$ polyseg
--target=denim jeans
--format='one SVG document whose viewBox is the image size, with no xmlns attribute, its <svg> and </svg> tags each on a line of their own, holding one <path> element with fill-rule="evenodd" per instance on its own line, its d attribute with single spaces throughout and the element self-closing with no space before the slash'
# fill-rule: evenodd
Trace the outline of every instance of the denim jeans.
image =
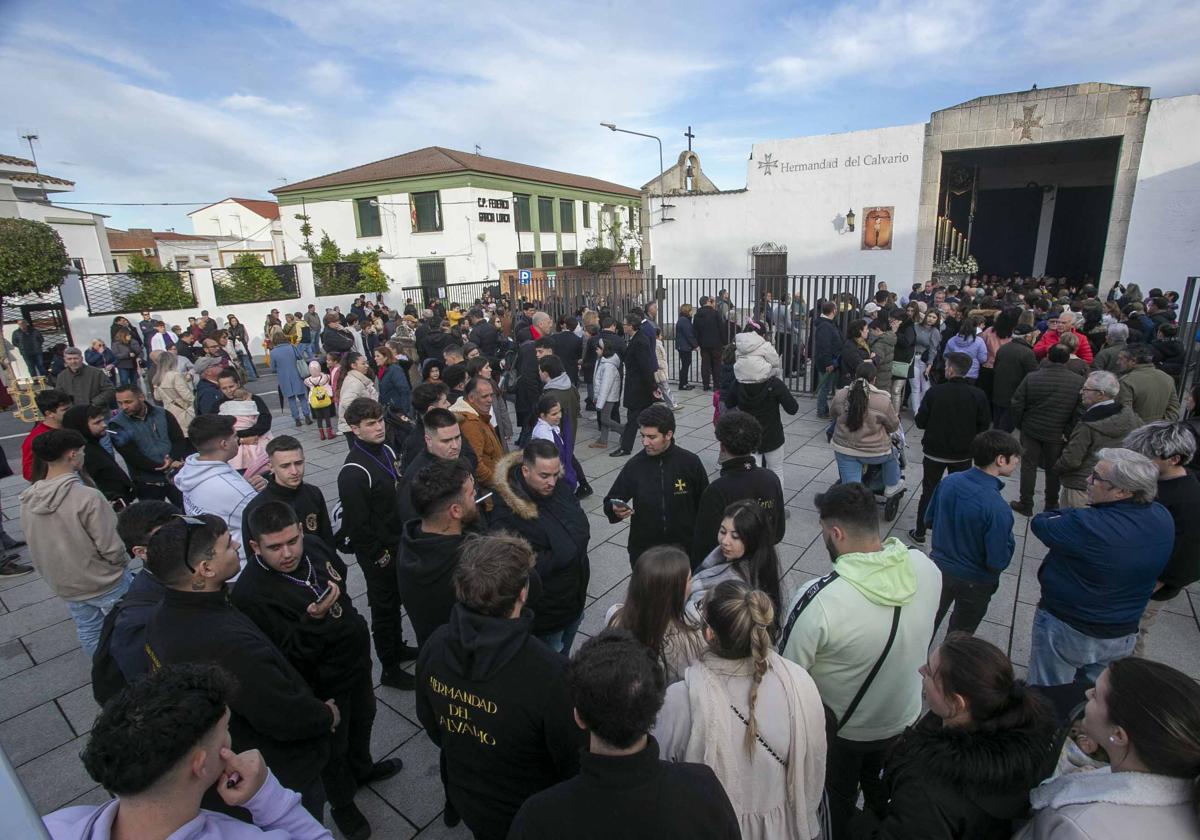
<svg viewBox="0 0 1200 840">
<path fill-rule="evenodd" d="M 293 420 L 299 421 L 301 417 L 301 408 L 305 418 L 311 417 L 311 411 L 306 397 L 302 396 L 292 396 L 287 398 L 288 406 L 291 412 Z"/>
<path fill-rule="evenodd" d="M 88 600 L 78 601 L 66 601 L 68 607 L 75 624 L 81 647 L 89 658 L 94 655 L 99 639 L 105 617 L 130 587 L 132 576 L 127 568 L 118 583 L 107 592 Z"/>
<path fill-rule="evenodd" d="M 136 377 L 136 369 L 117 368 L 118 380 L 118 385 L 134 384 Z"/>
<path fill-rule="evenodd" d="M 247 381 L 254 381 L 259 378 L 256 367 L 254 363 L 252 354 L 249 354 L 242 351 L 237 351 L 237 356 L 240 364 L 247 375 Z"/>
<path fill-rule="evenodd" d="M 844 484 L 862 482 L 863 465 L 883 465 L 883 481 L 885 490 L 898 487 L 901 482 L 899 462 L 894 451 L 890 454 L 867 457 L 852 456 L 835 452 L 835 458 L 839 473 L 839 481 Z"/>
<path fill-rule="evenodd" d="M 929 365 L 918 355 L 914 357 L 913 366 L 911 374 L 910 407 L 915 418 L 921 402 L 931 386 L 930 380 L 924 375 Z"/>
<path fill-rule="evenodd" d="M 569 657 L 573 641 L 581 624 L 583 616 L 582 612 L 572 622 L 562 629 L 549 633 L 536 636 L 554 650 Z"/>
<path fill-rule="evenodd" d="M 1028 677 L 1029 684 L 1041 686 L 1061 685 L 1073 682 L 1080 670 L 1088 681 L 1094 684 L 1107 665 L 1132 653 L 1137 639 L 1137 632 L 1120 637 L 1104 639 L 1089 637 L 1039 607 L 1034 614 Z"/>
<path fill-rule="evenodd" d="M 819 376 L 816 396 L 817 402 L 817 413 L 819 417 L 828 417 L 829 413 L 829 399 L 837 380 L 838 374 L 836 367 L 833 371 L 824 372 L 820 372 Z"/>
<path fill-rule="evenodd" d="M 42 355 L 38 354 L 33 356 L 21 354 L 29 371 L 30 377 L 41 376 L 49 376 L 43 361 Z"/>
</svg>

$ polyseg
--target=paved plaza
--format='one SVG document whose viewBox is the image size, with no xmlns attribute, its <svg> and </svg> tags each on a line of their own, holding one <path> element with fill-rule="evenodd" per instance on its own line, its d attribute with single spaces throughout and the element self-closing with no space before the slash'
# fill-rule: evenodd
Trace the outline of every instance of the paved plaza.
<svg viewBox="0 0 1200 840">
<path fill-rule="evenodd" d="M 66 607 L 36 575 L 0 582 L 0 745 L 18 772 L 37 810 L 44 813 L 69 804 L 100 803 L 108 797 L 86 774 L 78 757 L 97 712 L 89 683 L 90 662 L 82 654 Z M 443 802 L 436 749 L 416 722 L 413 693 L 378 687 L 379 705 L 373 740 L 375 758 L 401 757 L 405 766 L 399 775 L 361 791 L 357 801 L 378 837 L 403 838 L 470 837 L 465 829 L 446 830 L 441 821 Z M 801 411 L 794 418 L 785 416 L 786 454 L 782 477 L 788 514 L 787 534 L 777 549 L 785 578 L 785 598 L 809 578 L 827 573 L 831 567 L 814 512 L 813 496 L 837 480 L 837 471 L 812 399 L 800 398 Z M 623 597 L 629 573 L 626 524 L 610 524 L 601 511 L 603 498 L 626 459 L 608 457 L 609 449 L 589 449 L 596 435 L 595 422 L 585 423 L 577 452 L 596 494 L 582 502 L 591 524 L 591 578 L 582 634 L 599 633 L 606 610 Z M 1015 516 L 1016 557 L 1003 577 L 978 634 L 1008 651 L 1022 673 L 1028 660 L 1032 619 L 1039 592 L 1036 574 L 1046 548 L 1028 533 L 1028 519 Z M 1200 584 L 1167 604 L 1150 636 L 1146 654 L 1200 679 Z M 272 396 L 266 397 L 276 414 L 275 433 L 296 433 L 306 447 L 308 481 L 322 488 L 330 502 L 336 495 L 336 476 L 347 449 L 343 440 L 319 441 L 315 425 L 295 430 Z M 685 408 L 677 414 L 677 442 L 700 456 L 714 478 L 717 473 L 718 446 L 713 437 L 711 394 L 698 389 L 680 394 Z M 920 484 L 920 433 L 905 414 L 908 444 L 907 497 L 889 533 L 907 542 L 906 531 L 914 525 Z M 11 459 L 18 476 L 0 482 L 0 495 L 7 531 L 16 538 L 20 533 L 18 494 L 26 484 L 19 478 L 18 459 Z M 361 613 L 368 614 L 362 573 L 351 566 L 349 588 Z M 252 383 L 252 390 L 266 394 L 274 387 L 272 379 Z M 1006 482 L 1004 497 L 1016 499 L 1016 478 Z M 17 453 L 19 438 L 5 440 L 7 454 Z M 10 434 L 21 431 L 9 417 L 5 419 Z"/>
</svg>

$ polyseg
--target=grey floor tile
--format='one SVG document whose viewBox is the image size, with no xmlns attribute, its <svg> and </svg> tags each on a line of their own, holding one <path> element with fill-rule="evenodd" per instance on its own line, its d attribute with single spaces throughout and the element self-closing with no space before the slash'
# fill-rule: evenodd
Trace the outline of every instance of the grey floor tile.
<svg viewBox="0 0 1200 840">
<path fill-rule="evenodd" d="M 404 763 L 404 768 L 399 774 L 389 779 L 371 786 L 374 792 L 401 812 L 405 818 L 415 826 L 424 827 L 440 815 L 445 801 L 444 792 L 439 771 L 439 750 L 423 733 L 404 743 L 393 755 L 400 757 Z"/>
<path fill-rule="evenodd" d="M 33 661 L 19 640 L 14 640 L 0 645 L 0 681 L 34 665 Z"/>
<path fill-rule="evenodd" d="M 78 738 L 62 745 L 29 761 L 17 769 L 17 774 L 35 808 L 43 814 L 63 806 L 94 788 L 96 784 L 87 774 L 79 757 L 80 751 L 86 743 L 86 738 Z"/>
<path fill-rule="evenodd" d="M 355 797 L 355 803 L 371 825 L 372 837 L 387 838 L 398 838 L 402 840 L 415 836 L 416 832 L 414 825 L 404 818 L 394 804 L 388 802 L 374 791 L 368 788 L 359 791 Z M 336 840 L 343 840 L 344 836 L 337 828 L 327 810 L 325 823 Z"/>
<path fill-rule="evenodd" d="M 57 598 L 47 600 L 33 604 L 0 616 L 0 643 L 21 637 L 70 617 L 69 611 L 64 602 Z"/>
<path fill-rule="evenodd" d="M 4 605 L 10 612 L 56 597 L 44 580 L 39 577 L 33 577 L 25 583 L 19 586 L 4 590 L 0 597 Z"/>
<path fill-rule="evenodd" d="M 601 597 L 614 587 L 619 586 L 624 589 L 623 582 L 631 575 L 627 548 L 611 543 L 605 543 L 589 550 L 591 573 L 588 586 L 588 593 L 595 597 Z"/>
<path fill-rule="evenodd" d="M 88 683 L 90 679 L 90 662 L 80 649 L 33 667 L 16 675 L 0 681 L 0 718 L 7 719 L 65 694 Z"/>
<path fill-rule="evenodd" d="M 76 737 L 59 708 L 52 702 L 47 702 L 0 724 L 0 744 L 12 765 L 18 766 L 58 747 Z"/>
<path fill-rule="evenodd" d="M 416 735 L 421 734 L 417 726 L 386 704 L 377 702 L 376 716 L 373 724 L 371 742 L 371 755 L 378 761 L 393 752 L 403 743 Z"/>
<path fill-rule="evenodd" d="M 82 687 L 61 697 L 56 701 L 76 734 L 81 736 L 90 732 L 96 717 L 101 709 L 93 697 L 91 684 Z"/>
<path fill-rule="evenodd" d="M 1160 611 L 1157 620 L 1150 629 L 1146 640 L 1145 655 L 1149 659 L 1169 663 L 1195 679 L 1200 679 L 1200 657 L 1197 653 L 1200 649 L 1200 631 L 1195 622 L 1187 617 L 1170 612 Z"/>
<path fill-rule="evenodd" d="M 73 620 L 69 619 L 25 635 L 21 640 L 36 662 L 44 662 L 79 648 L 78 634 Z"/>
</svg>

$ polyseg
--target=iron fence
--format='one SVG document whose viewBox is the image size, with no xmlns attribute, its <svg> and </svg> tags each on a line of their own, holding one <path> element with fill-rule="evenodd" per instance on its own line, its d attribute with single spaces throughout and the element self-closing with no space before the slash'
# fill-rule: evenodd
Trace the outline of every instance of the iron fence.
<svg viewBox="0 0 1200 840">
<path fill-rule="evenodd" d="M 149 310 L 166 310 L 194 308 L 198 304 L 191 271 L 162 270 L 146 272 L 124 272 L 87 274 L 80 277 L 89 315 L 94 316 L 116 315 Z"/>
<path fill-rule="evenodd" d="M 227 267 L 211 269 L 216 302 L 218 306 L 297 299 L 300 295 L 296 266 L 288 265 Z"/>
<path fill-rule="evenodd" d="M 1178 385 L 1181 402 L 1197 381 L 1196 370 L 1200 357 L 1200 349 L 1197 345 L 1200 331 L 1200 277 L 1192 276 L 1186 279 L 1178 318 L 1180 326 L 1179 338 L 1184 350 L 1184 362 Z"/>
<path fill-rule="evenodd" d="M 374 292 L 360 288 L 362 278 L 362 265 L 357 262 L 343 261 L 331 263 L 314 263 L 313 268 L 315 291 L 318 296 L 331 296 L 353 294 L 374 294 Z"/>
</svg>

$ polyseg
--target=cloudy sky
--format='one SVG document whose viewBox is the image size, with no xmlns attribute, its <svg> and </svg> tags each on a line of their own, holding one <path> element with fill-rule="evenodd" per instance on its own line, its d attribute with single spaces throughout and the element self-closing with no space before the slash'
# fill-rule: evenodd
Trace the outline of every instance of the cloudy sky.
<svg viewBox="0 0 1200 840">
<path fill-rule="evenodd" d="M 597 125 L 603 120 L 663 137 L 668 166 L 686 142 L 682 135 L 690 124 L 706 171 L 722 189 L 745 186 L 745 162 L 754 141 L 926 121 L 930 112 L 984 94 L 1088 81 L 1149 85 L 1155 97 L 1200 92 L 1200 5 L 1192 0 L 1062 0 L 872 3 L 590 1 L 577 3 L 345 0 L 208 0 L 204 2 L 0 0 L 0 153 L 27 155 L 20 135 L 36 131 L 42 170 L 78 182 L 68 201 L 98 202 L 113 226 L 191 229 L 183 206 L 117 206 L 117 202 L 210 202 L 229 195 L 264 197 L 274 187 L 432 144 L 470 151 L 478 143 L 484 154 L 640 185 L 658 173 L 654 142 L 611 133 Z"/>
</svg>

